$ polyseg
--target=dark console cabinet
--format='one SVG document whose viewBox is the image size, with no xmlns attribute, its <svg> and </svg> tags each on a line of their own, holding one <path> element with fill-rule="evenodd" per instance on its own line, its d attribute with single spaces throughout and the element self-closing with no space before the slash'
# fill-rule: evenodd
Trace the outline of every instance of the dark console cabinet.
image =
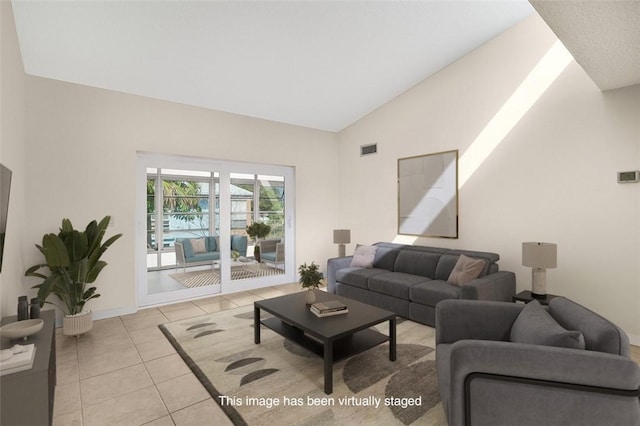
<svg viewBox="0 0 640 426">
<path fill-rule="evenodd" d="M 32 369 L 6 375 L 0 377 L 0 425 L 5 426 L 17 426 L 52 425 L 54 396 L 56 382 L 55 327 L 55 315 L 53 310 L 41 311 L 41 317 L 44 321 L 43 329 L 26 340 L 14 341 L 2 338 L 0 342 L 2 349 L 10 348 L 16 343 L 24 345 L 34 343 L 36 348 L 36 354 Z M 2 325 L 16 321 L 16 316 L 10 316 L 2 319 Z"/>
</svg>

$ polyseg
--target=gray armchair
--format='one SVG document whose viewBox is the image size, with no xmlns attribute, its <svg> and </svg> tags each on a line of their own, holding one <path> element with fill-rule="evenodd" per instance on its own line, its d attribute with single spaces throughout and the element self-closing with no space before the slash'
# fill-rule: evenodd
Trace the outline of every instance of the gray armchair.
<svg viewBox="0 0 640 426">
<path fill-rule="evenodd" d="M 266 240 L 259 241 L 260 251 L 260 261 L 263 263 L 273 263 L 277 269 L 280 264 L 284 264 L 285 260 L 285 248 L 284 243 L 282 243 L 280 239 L 268 239 Z"/>
<path fill-rule="evenodd" d="M 565 335 L 582 336 L 572 344 L 582 345 L 585 349 L 551 346 L 521 342 L 521 330 L 516 333 L 515 328 L 524 326 L 538 335 L 543 328 L 539 321 L 517 320 L 526 305 L 513 303 L 463 300 L 446 300 L 439 303 L 436 309 L 436 360 L 439 385 L 444 409 L 450 426 L 469 425 L 537 425 L 640 425 L 640 366 L 629 358 L 629 342 L 625 333 L 612 323 L 580 305 L 565 298 L 554 298 L 548 308 L 542 308 L 560 326 Z"/>
</svg>

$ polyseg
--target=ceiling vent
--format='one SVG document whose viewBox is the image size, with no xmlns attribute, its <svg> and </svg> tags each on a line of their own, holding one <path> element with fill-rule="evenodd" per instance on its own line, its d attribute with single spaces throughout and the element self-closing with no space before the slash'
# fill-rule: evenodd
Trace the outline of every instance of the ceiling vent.
<svg viewBox="0 0 640 426">
<path fill-rule="evenodd" d="M 360 146 L 361 156 L 371 155 L 377 153 L 377 144 L 371 144 L 369 145 L 364 145 Z"/>
</svg>

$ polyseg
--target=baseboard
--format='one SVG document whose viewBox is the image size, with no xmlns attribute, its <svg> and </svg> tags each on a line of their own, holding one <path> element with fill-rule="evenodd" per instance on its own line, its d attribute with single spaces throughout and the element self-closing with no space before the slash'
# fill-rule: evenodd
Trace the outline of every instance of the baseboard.
<svg viewBox="0 0 640 426">
<path fill-rule="evenodd" d="M 139 310 L 135 307 L 123 307 L 121 308 L 112 309 L 97 311 L 93 311 L 93 321 L 98 320 L 136 313 Z M 56 328 L 62 327 L 62 315 L 58 312 L 56 312 L 56 317 L 55 324 Z"/>
<path fill-rule="evenodd" d="M 640 335 L 631 334 L 627 333 L 628 336 L 630 341 L 630 344 L 636 346 L 640 346 Z"/>
<path fill-rule="evenodd" d="M 123 307 L 119 308 L 100 311 L 94 311 L 93 316 L 94 320 L 97 320 L 109 318 L 125 315 L 133 314 L 137 312 L 139 308 L 133 307 Z"/>
</svg>

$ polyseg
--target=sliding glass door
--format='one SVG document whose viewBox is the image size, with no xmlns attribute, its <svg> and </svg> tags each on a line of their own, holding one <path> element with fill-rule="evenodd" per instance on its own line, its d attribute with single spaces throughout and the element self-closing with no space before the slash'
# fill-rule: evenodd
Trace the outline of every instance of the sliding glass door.
<svg viewBox="0 0 640 426">
<path fill-rule="evenodd" d="M 254 174 L 230 173 L 231 213 L 231 230 L 232 238 L 246 238 L 247 246 L 246 258 L 232 262 L 231 280 L 242 279 L 250 277 L 266 277 L 285 274 L 286 270 L 285 229 L 285 176 L 271 176 Z M 251 232 L 257 223 L 267 232 L 263 235 L 256 235 Z"/>
<path fill-rule="evenodd" d="M 138 263 L 138 296 L 140 306 L 223 293 L 230 293 L 294 281 L 295 273 L 293 254 L 293 216 L 291 196 L 293 192 L 293 169 L 288 167 L 230 162 L 149 154 L 138 154 L 138 167 L 139 209 L 137 223 L 139 246 L 146 248 Z M 256 224 L 269 232 L 256 235 L 252 232 Z"/>
<path fill-rule="evenodd" d="M 177 238 L 186 238 L 205 237 L 216 234 L 212 226 L 218 220 L 211 220 L 218 212 L 209 207 L 218 205 L 218 198 L 215 172 L 192 171 L 171 169 L 147 168 L 147 266 L 151 271 L 176 267 L 175 244 Z"/>
</svg>

